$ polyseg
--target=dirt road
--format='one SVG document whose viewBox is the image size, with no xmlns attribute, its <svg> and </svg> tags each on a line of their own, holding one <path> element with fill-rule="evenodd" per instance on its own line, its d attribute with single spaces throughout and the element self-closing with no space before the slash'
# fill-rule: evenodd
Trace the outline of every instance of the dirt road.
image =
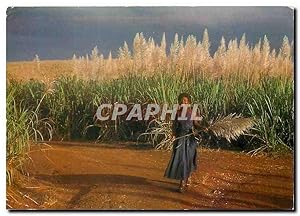
<svg viewBox="0 0 300 216">
<path fill-rule="evenodd" d="M 291 155 L 283 156 L 278 158 L 262 156 L 258 157 L 251 157 L 243 153 L 222 150 L 218 151 L 199 148 L 198 169 L 192 176 L 193 185 L 183 194 L 177 192 L 178 182 L 164 178 L 163 174 L 171 153 L 138 147 L 132 144 L 96 144 L 68 143 L 58 144 L 52 143 L 48 146 L 34 147 L 24 171 L 28 173 L 29 177 L 18 179 L 17 186 L 9 187 L 7 191 L 8 196 L 7 207 L 21 209 L 123 209 L 149 209 L 153 210 L 172 209 L 180 210 L 185 209 L 198 209 L 202 210 L 221 209 L 291 209 L 293 205 L 293 160 Z"/>
</svg>

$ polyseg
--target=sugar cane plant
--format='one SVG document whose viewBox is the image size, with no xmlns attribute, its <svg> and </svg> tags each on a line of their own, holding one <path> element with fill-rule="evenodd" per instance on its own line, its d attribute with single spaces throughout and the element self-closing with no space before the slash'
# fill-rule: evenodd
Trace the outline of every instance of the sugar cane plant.
<svg viewBox="0 0 300 216">
<path fill-rule="evenodd" d="M 195 128 L 193 132 L 183 136 L 195 136 L 199 140 L 203 141 L 203 133 L 206 133 L 208 135 L 212 135 L 218 138 L 225 138 L 229 142 L 236 140 L 240 136 L 245 134 L 250 129 L 254 126 L 254 120 L 251 118 L 244 118 L 240 115 L 230 114 L 226 116 L 219 116 L 216 118 L 204 123 L 202 123 L 203 127 Z M 141 134 L 139 138 L 143 136 L 147 136 L 149 141 L 151 142 L 153 146 L 157 149 L 172 150 L 173 142 L 177 139 L 182 138 L 180 137 L 175 138 L 172 136 L 171 123 L 164 122 L 154 119 L 149 125 L 149 126 L 145 133 Z"/>
</svg>

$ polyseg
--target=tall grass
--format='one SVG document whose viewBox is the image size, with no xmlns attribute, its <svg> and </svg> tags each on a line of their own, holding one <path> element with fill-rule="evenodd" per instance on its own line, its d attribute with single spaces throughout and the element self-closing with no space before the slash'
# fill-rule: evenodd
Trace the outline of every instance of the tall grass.
<svg viewBox="0 0 300 216">
<path fill-rule="evenodd" d="M 49 119 L 44 116 L 48 115 L 42 112 L 39 108 L 43 107 L 42 102 L 47 94 L 51 93 L 51 91 L 46 91 L 41 96 L 41 89 L 43 89 L 44 84 L 37 82 L 30 82 L 25 85 L 15 82 L 8 83 L 6 106 L 7 114 L 7 142 L 6 153 L 7 169 L 6 173 L 7 177 L 7 183 L 10 184 L 13 182 L 13 174 L 15 169 L 22 169 L 23 160 L 28 159 L 27 154 L 30 149 L 30 140 L 33 141 L 44 140 L 44 138 L 52 139 L 53 124 Z"/>
<path fill-rule="evenodd" d="M 28 128 L 30 124 L 29 111 L 18 107 L 13 97 L 13 92 L 10 92 L 7 96 L 7 135 L 6 158 L 6 178 L 9 185 L 13 182 L 13 169 L 18 167 L 22 165 L 22 162 L 24 158 L 25 153 L 28 151 L 30 146 L 29 141 L 29 137 L 30 137 Z"/>
<path fill-rule="evenodd" d="M 285 80 L 273 80 L 271 83 L 264 79 L 258 89 L 254 93 L 254 95 L 251 101 L 247 102 L 248 111 L 251 115 L 256 117 L 257 123 L 255 129 L 259 138 L 263 142 L 260 142 L 261 146 L 257 149 L 268 149 L 273 151 L 290 150 L 294 147 L 294 91 L 293 86 L 291 81 Z"/>
<path fill-rule="evenodd" d="M 209 78 L 234 76 L 237 78 L 247 79 L 248 81 L 253 82 L 265 76 L 287 76 L 291 77 L 293 73 L 293 63 L 292 59 L 293 43 L 286 36 L 283 38 L 281 48 L 278 50 L 272 49 L 267 36 L 259 40 L 253 45 L 248 43 L 245 34 L 238 40 L 237 38 L 226 41 L 222 36 L 218 49 L 213 53 L 211 51 L 208 31 L 204 30 L 201 40 L 193 35 L 188 35 L 185 39 L 176 34 L 169 50 L 166 45 L 167 44 L 165 34 L 163 35 L 160 43 L 156 43 L 152 38 L 145 38 L 143 33 L 137 33 L 131 46 L 131 51 L 125 41 L 124 46 L 119 48 L 117 57 L 112 58 L 111 52 L 106 58 L 96 46 L 89 55 L 79 57 L 73 56 L 73 72 L 78 78 L 85 79 L 101 80 L 109 78 L 117 78 L 123 75 L 133 74 L 136 75 L 153 76 L 158 71 L 162 71 L 185 77 L 192 77 L 194 78 L 200 74 L 205 77 Z"/>
<path fill-rule="evenodd" d="M 269 77 L 261 80 L 255 83 L 231 79 L 203 79 L 197 76 L 195 80 L 189 80 L 183 81 L 180 77 L 172 76 L 162 73 L 160 75 L 149 77 L 133 75 L 114 80 L 100 82 L 80 80 L 74 77 L 63 77 L 56 81 L 53 86 L 54 90 L 53 94 L 48 94 L 41 105 L 39 115 L 43 118 L 51 119 L 55 124 L 53 130 L 53 135 L 55 139 L 86 139 L 85 128 L 94 124 L 94 115 L 98 106 L 102 103 L 123 103 L 127 104 L 136 103 L 146 104 L 151 103 L 166 104 L 171 104 L 176 103 L 177 96 L 181 92 L 188 92 L 192 95 L 193 103 L 198 103 L 202 115 L 205 121 L 212 119 L 219 115 L 227 115 L 230 113 L 236 113 L 241 114 L 246 117 L 254 117 L 256 120 L 256 128 L 252 131 L 255 137 L 251 139 L 245 137 L 245 147 L 255 149 L 262 147 L 274 151 L 293 148 L 294 138 L 294 126 L 293 83 L 290 79 L 274 78 Z M 100 122 L 96 125 L 100 130 L 100 134 L 109 127 L 115 132 L 106 138 L 110 138 L 128 139 L 132 138 L 132 132 L 129 127 L 136 132 L 143 132 L 147 127 L 146 122 L 140 122 L 143 126 L 133 122 L 128 122 L 121 120 L 113 122 Z M 41 97 L 44 90 L 39 89 L 37 82 L 28 82 L 30 83 L 19 84 L 7 90 L 11 92 L 14 88 L 16 98 L 22 98 L 23 94 L 27 95 L 26 101 L 36 100 L 35 93 Z M 23 109 L 31 110 L 35 107 L 30 103 L 22 103 Z M 23 91 L 27 88 L 27 93 Z"/>
</svg>

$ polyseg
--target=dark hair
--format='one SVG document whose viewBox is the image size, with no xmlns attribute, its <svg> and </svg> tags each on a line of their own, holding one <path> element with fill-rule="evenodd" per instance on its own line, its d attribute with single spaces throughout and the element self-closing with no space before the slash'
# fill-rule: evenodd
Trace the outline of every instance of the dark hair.
<svg viewBox="0 0 300 216">
<path fill-rule="evenodd" d="M 184 93 L 179 94 L 178 99 L 178 103 L 181 104 L 182 104 L 182 101 L 184 97 L 188 98 L 188 99 L 191 104 L 191 96 L 187 93 L 184 92 Z"/>
</svg>

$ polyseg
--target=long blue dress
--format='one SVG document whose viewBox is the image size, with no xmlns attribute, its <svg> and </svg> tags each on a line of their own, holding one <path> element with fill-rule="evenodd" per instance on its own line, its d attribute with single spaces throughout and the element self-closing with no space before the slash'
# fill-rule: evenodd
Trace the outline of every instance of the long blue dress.
<svg viewBox="0 0 300 216">
<path fill-rule="evenodd" d="M 191 112 L 187 112 L 187 120 L 178 120 L 177 117 L 179 116 L 177 112 L 175 121 L 173 123 L 173 131 L 175 135 L 176 139 L 173 144 L 173 149 L 172 153 L 171 158 L 165 172 L 164 176 L 168 178 L 179 180 L 186 180 L 197 167 L 197 147 L 198 143 L 193 135 L 182 137 L 183 136 L 192 133 L 193 124 L 193 120 L 191 120 Z"/>
</svg>

